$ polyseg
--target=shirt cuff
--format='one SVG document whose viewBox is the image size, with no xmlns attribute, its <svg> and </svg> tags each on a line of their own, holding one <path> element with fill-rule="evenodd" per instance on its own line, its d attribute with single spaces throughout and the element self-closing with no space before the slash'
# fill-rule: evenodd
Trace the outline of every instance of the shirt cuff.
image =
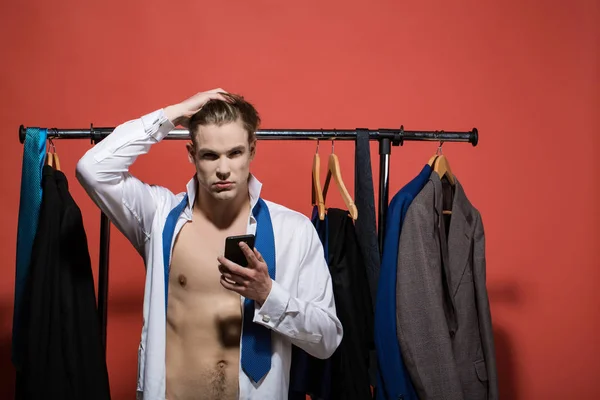
<svg viewBox="0 0 600 400">
<path fill-rule="evenodd" d="M 169 132 L 175 128 L 172 122 L 165 116 L 164 109 L 160 109 L 145 115 L 140 118 L 144 127 L 145 132 L 150 136 L 154 137 L 158 141 L 162 140 L 163 138 L 167 136 Z"/>
<path fill-rule="evenodd" d="M 290 294 L 280 285 L 274 280 L 272 280 L 272 285 L 271 290 L 266 300 L 260 308 L 255 301 L 255 312 L 253 320 L 254 322 L 270 328 L 276 327 L 282 318 L 287 309 L 290 298 Z"/>
</svg>

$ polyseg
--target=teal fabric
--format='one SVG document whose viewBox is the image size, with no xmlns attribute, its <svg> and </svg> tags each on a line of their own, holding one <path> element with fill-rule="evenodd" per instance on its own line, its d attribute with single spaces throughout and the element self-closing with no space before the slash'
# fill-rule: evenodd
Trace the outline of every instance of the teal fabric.
<svg viewBox="0 0 600 400">
<path fill-rule="evenodd" d="M 27 128 L 25 137 L 23 154 L 17 234 L 16 269 L 12 340 L 12 361 L 15 366 L 19 366 L 23 343 L 23 338 L 20 331 L 22 315 L 21 307 L 23 290 L 27 279 L 33 244 L 34 239 L 36 235 L 42 198 L 42 171 L 45 161 L 46 149 L 47 129 L 33 128 Z"/>
</svg>

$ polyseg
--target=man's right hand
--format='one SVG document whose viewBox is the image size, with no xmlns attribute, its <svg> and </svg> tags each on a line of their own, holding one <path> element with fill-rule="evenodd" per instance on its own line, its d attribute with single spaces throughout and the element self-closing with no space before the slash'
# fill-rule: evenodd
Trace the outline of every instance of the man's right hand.
<svg viewBox="0 0 600 400">
<path fill-rule="evenodd" d="M 226 91 L 220 88 L 198 93 L 180 103 L 169 106 L 165 108 L 165 116 L 172 122 L 174 126 L 180 125 L 188 128 L 189 119 L 197 112 L 201 109 L 204 104 L 212 99 L 217 99 L 227 101 L 227 99 L 220 93 L 227 93 Z"/>
</svg>

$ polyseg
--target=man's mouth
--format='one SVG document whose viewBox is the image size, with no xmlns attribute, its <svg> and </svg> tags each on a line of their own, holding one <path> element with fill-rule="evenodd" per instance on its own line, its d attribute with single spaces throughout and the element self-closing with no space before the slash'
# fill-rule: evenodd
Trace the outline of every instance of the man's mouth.
<svg viewBox="0 0 600 400">
<path fill-rule="evenodd" d="M 227 181 L 219 181 L 213 184 L 218 189 L 222 190 L 231 188 L 233 186 L 233 182 Z"/>
</svg>

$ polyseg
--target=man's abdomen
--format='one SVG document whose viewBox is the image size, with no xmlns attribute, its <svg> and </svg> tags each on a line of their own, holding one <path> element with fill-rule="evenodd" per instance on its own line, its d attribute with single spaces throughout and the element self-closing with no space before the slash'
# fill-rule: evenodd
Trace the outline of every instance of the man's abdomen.
<svg viewBox="0 0 600 400">
<path fill-rule="evenodd" d="M 169 299 L 167 319 L 166 360 L 167 400 L 210 399 L 237 399 L 238 391 L 239 356 L 239 346 L 241 330 L 241 308 L 238 297 L 237 303 L 229 298 L 196 294 L 187 293 L 183 296 L 175 291 Z"/>
</svg>

